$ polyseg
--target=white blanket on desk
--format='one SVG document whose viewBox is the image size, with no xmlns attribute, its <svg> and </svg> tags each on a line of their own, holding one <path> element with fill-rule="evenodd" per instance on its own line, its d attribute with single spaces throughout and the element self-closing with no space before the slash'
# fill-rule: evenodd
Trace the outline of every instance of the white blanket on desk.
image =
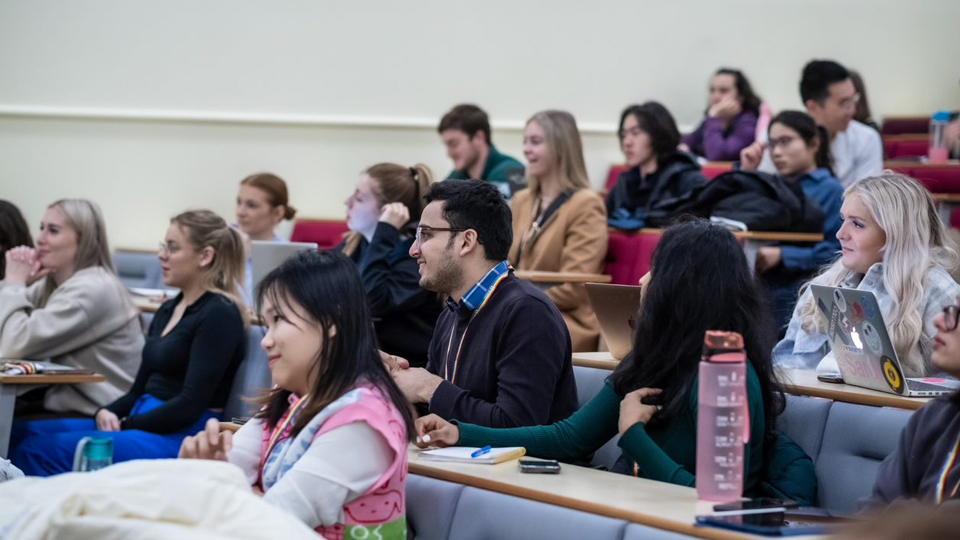
<svg viewBox="0 0 960 540">
<path fill-rule="evenodd" d="M 253 539 L 316 540 L 316 533 L 290 514 L 265 502 L 252 492 L 244 475 L 239 468 L 224 462 L 192 460 L 146 460 L 121 463 L 93 473 L 68 473 L 44 479 L 25 478 L 0 484 L 0 539 L 33 540 L 202 540 Z"/>
</svg>

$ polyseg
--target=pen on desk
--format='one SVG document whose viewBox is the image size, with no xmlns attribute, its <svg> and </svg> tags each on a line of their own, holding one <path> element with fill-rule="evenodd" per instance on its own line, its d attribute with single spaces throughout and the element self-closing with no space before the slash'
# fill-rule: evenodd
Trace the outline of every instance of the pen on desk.
<svg viewBox="0 0 960 540">
<path fill-rule="evenodd" d="M 471 453 L 471 458 L 476 458 L 481 456 L 491 451 L 492 447 L 488 445 L 481 448 Z"/>
</svg>

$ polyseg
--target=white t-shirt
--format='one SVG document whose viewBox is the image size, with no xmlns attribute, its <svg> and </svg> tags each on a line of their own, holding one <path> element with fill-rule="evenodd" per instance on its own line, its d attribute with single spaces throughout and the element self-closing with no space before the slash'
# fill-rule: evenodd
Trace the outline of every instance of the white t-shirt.
<svg viewBox="0 0 960 540">
<path fill-rule="evenodd" d="M 883 170 L 883 148 L 879 132 L 855 120 L 850 122 L 846 131 L 838 133 L 831 144 L 831 166 L 835 175 L 840 181 L 844 188 L 863 178 L 880 175 Z M 776 169 L 767 149 L 764 154 L 759 170 L 765 172 L 776 174 Z M 759 140 L 768 141 L 768 135 L 765 131 Z"/>
</svg>

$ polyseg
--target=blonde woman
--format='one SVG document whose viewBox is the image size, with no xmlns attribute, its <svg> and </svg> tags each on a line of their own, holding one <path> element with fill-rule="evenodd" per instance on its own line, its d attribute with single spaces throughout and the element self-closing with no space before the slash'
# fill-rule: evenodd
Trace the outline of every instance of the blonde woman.
<svg viewBox="0 0 960 540">
<path fill-rule="evenodd" d="M 78 199 L 64 199 L 51 204 L 44 214 L 35 248 L 25 246 L 14 247 L 5 253 L 6 276 L 0 287 L 0 349 L 4 357 L 18 359 L 42 359 L 77 368 L 92 370 L 104 376 L 105 382 L 93 384 L 57 385 L 48 388 L 42 396 L 24 396 L 37 401 L 21 400 L 20 407 L 31 411 L 70 412 L 92 416 L 97 409 L 115 400 L 129 389 L 139 365 L 144 341 L 137 308 L 133 305 L 113 269 L 104 221 L 99 207 L 94 202 Z"/>
<path fill-rule="evenodd" d="M 811 284 L 852 288 L 873 292 L 877 297 L 890 336 L 907 377 L 927 376 L 938 371 L 931 363 L 935 316 L 956 299 L 960 287 L 946 271 L 957 264 L 957 254 L 949 245 L 930 194 L 914 179 L 889 172 L 877 177 L 865 178 L 846 189 L 841 210 L 842 225 L 837 234 L 842 250 L 842 257 L 812 280 Z M 805 286 L 784 338 L 774 349 L 774 361 L 780 367 L 836 371 L 823 320 L 810 291 Z"/>
<path fill-rule="evenodd" d="M 607 220 L 603 199 L 591 189 L 584 162 L 581 140 L 574 116 L 564 111 L 548 110 L 536 114 L 529 119 L 524 130 L 524 154 L 528 162 L 527 171 L 529 188 L 519 191 L 511 200 L 513 239 L 508 261 L 518 270 L 589 273 L 598 274 L 602 272 L 608 243 Z M 568 327 L 574 351 L 596 351 L 598 346 L 599 326 L 582 284 L 567 283 L 547 289 L 545 293 L 555 303 Z"/>
<path fill-rule="evenodd" d="M 241 180 L 237 197 L 236 216 L 237 227 L 251 241 L 266 241 L 279 242 L 284 240 L 273 231 L 283 220 L 292 220 L 296 214 L 296 209 L 290 205 L 287 184 L 279 177 L 270 173 L 256 173 Z M 241 295 L 246 305 L 252 307 L 253 283 L 251 255 L 247 252 L 243 284 Z"/>
<path fill-rule="evenodd" d="M 160 307 L 151 323 L 142 353 L 143 361 L 129 392 L 97 411 L 93 419 L 60 419 L 16 423 L 11 438 L 11 460 L 27 474 L 45 476 L 70 470 L 77 441 L 86 436 L 111 437 L 114 445 L 114 462 L 136 459 L 176 457 L 183 438 L 203 429 L 207 420 L 219 417 L 232 385 L 233 377 L 245 353 L 245 309 L 240 299 L 238 285 L 243 269 L 243 248 L 240 234 L 212 211 L 187 211 L 172 219 L 159 253 L 165 285 L 180 289 L 180 294 Z"/>
</svg>

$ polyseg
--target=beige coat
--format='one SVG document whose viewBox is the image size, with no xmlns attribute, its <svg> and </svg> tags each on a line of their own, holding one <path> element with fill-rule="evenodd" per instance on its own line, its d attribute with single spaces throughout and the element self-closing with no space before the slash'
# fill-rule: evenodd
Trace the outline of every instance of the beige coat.
<svg viewBox="0 0 960 540">
<path fill-rule="evenodd" d="M 46 393 L 44 403 L 46 409 L 58 412 L 73 411 L 91 415 L 100 407 L 111 403 L 129 390 L 140 364 L 144 340 L 138 309 L 132 303 L 126 290 L 113 273 L 99 266 L 81 269 L 47 296 L 45 279 L 26 287 L 0 283 L 0 350 L 5 358 L 53 361 L 60 364 L 96 371 L 107 379 L 104 383 L 73 385 L 52 385 Z"/>
<path fill-rule="evenodd" d="M 529 233 L 539 212 L 539 201 L 528 188 L 515 194 L 511 201 L 514 237 L 509 256 L 509 260 L 517 270 L 594 273 L 599 274 L 603 272 L 608 241 L 607 217 L 603 200 L 598 194 L 586 188 L 576 192 L 536 231 Z M 569 329 L 574 351 L 597 351 L 599 326 L 583 284 L 564 284 L 546 289 L 545 293 L 558 307 Z"/>
</svg>

